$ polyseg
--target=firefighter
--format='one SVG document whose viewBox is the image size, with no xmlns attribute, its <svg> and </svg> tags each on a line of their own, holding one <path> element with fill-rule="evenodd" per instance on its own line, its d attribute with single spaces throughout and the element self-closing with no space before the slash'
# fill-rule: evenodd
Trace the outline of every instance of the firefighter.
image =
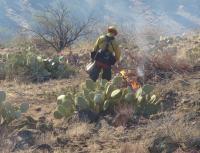
<svg viewBox="0 0 200 153">
<path fill-rule="evenodd" d="M 94 81 L 96 81 L 99 77 L 100 72 L 103 71 L 102 75 L 102 79 L 111 80 L 112 74 L 111 70 L 112 66 L 116 64 L 117 60 L 118 62 L 120 58 L 120 52 L 118 44 L 115 39 L 115 35 L 116 37 L 118 33 L 115 27 L 114 26 L 110 26 L 108 29 L 108 30 L 107 34 L 103 35 L 98 38 L 96 42 L 93 50 L 91 53 L 91 57 L 92 61 L 95 61 L 95 64 L 91 71 L 89 73 L 90 78 Z"/>
</svg>

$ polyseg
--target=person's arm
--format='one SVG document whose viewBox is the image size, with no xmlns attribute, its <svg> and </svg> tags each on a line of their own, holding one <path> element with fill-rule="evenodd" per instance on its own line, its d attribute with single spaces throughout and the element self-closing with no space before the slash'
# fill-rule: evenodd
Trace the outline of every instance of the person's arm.
<svg viewBox="0 0 200 153">
<path fill-rule="evenodd" d="M 98 38 L 95 43 L 93 50 L 94 52 L 95 50 L 95 52 L 99 50 L 99 48 L 100 38 Z"/>
<path fill-rule="evenodd" d="M 100 36 L 95 43 L 93 50 L 91 52 L 91 56 L 90 54 L 92 61 L 93 61 L 99 49 L 100 40 Z"/>
<path fill-rule="evenodd" d="M 120 59 L 121 53 L 118 45 L 117 42 L 114 42 L 113 44 L 113 48 L 115 53 L 115 57 L 118 62 Z"/>
</svg>

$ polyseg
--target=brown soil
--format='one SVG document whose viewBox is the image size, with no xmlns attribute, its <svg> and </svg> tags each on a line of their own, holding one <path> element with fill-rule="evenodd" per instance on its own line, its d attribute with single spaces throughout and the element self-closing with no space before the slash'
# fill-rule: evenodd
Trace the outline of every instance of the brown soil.
<svg viewBox="0 0 200 153">
<path fill-rule="evenodd" d="M 34 145 L 25 149 L 19 149 L 14 152 L 32 152 L 33 150 L 36 152 L 45 152 L 49 146 L 54 152 L 62 153 L 95 153 L 143 153 L 147 152 L 148 148 L 151 144 L 153 138 L 157 136 L 171 136 L 173 140 L 177 142 L 183 150 L 187 140 L 196 137 L 200 137 L 200 72 L 196 72 L 188 75 L 180 75 L 173 77 L 175 79 L 157 84 L 155 92 L 159 94 L 165 101 L 166 105 L 163 111 L 153 116 L 149 119 L 141 118 L 136 123 L 132 123 L 128 128 L 124 127 L 115 127 L 111 125 L 107 121 L 106 117 L 102 118 L 96 123 L 92 124 L 81 122 L 68 123 L 67 121 L 59 120 L 60 121 L 54 119 L 52 114 L 56 106 L 56 98 L 58 95 L 66 93 L 69 88 L 76 88 L 87 78 L 87 74 L 81 72 L 76 76 L 69 79 L 57 80 L 53 80 L 40 84 L 25 84 L 13 81 L 4 81 L 0 82 L 2 90 L 5 90 L 7 94 L 7 100 L 12 103 L 17 105 L 23 102 L 27 102 L 30 103 L 30 111 L 24 116 L 30 116 L 38 122 L 41 118 L 45 118 L 45 124 L 53 124 L 53 129 L 42 130 L 36 129 L 40 131 L 40 134 L 36 135 Z M 0 152 L 10 152 L 14 145 L 10 141 L 9 136 L 12 135 L 7 129 L 1 128 L 1 132 L 6 133 L 0 137 L 2 137 L 0 148 Z M 194 149 L 185 147 L 186 151 Z M 16 132 L 12 127 L 8 130 Z M 17 122 L 20 123 L 21 119 Z"/>
</svg>

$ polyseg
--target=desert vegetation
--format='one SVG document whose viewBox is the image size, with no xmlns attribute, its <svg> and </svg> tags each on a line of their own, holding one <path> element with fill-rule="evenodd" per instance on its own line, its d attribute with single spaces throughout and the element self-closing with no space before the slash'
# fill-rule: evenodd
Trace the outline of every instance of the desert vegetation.
<svg viewBox="0 0 200 153">
<path fill-rule="evenodd" d="M 25 28 L 26 34 L 21 34 L 8 43 L 1 45 L 0 50 L 0 152 L 4 153 L 15 152 L 32 152 L 69 153 L 73 152 L 80 153 L 194 153 L 200 153 L 200 37 L 199 33 L 189 33 L 182 36 L 165 36 L 156 31 L 148 29 L 142 33 L 150 40 L 147 49 L 141 48 L 141 44 L 136 41 L 139 35 L 128 32 L 122 27 L 118 30 L 124 34 L 119 35 L 120 49 L 122 53 L 121 60 L 113 68 L 111 81 L 100 79 L 96 82 L 91 81 L 84 69 L 90 60 L 90 52 L 93 47 L 93 42 L 87 40 L 88 37 L 93 38 L 92 32 L 93 20 L 89 19 L 81 24 L 70 23 L 68 19 L 70 14 L 64 6 L 60 4 L 60 9 L 49 9 L 43 14 L 37 15 L 37 21 L 39 28 L 33 29 Z"/>
<path fill-rule="evenodd" d="M 110 82 L 101 79 L 96 82 L 89 80 L 87 75 L 84 71 L 84 65 L 87 65 L 89 53 L 83 50 L 80 55 L 75 53 L 79 51 L 68 52 L 66 49 L 63 54 L 53 54 L 50 58 L 47 51 L 42 53 L 38 48 L 32 47 L 22 47 L 18 50 L 4 52 L 5 48 L 1 50 L 1 134 L 1 151 L 4 152 L 72 152 L 119 152 L 124 153 L 139 152 L 143 153 L 150 152 L 199 152 L 199 80 L 199 56 L 197 41 L 199 41 L 196 36 L 182 38 L 166 38 L 164 47 L 163 40 L 159 40 L 155 45 L 154 50 L 150 54 L 146 54 L 135 47 L 131 50 L 127 48 L 122 48 L 124 56 L 128 55 L 128 59 L 122 59 L 119 65 L 115 67 L 113 73 L 114 77 Z M 174 41 L 170 44 L 181 47 L 176 49 L 172 47 L 168 48 L 168 39 Z M 158 47 L 162 44 L 162 48 Z M 14 47 L 8 49 L 13 50 Z M 80 67 L 78 63 L 82 63 Z"/>
</svg>

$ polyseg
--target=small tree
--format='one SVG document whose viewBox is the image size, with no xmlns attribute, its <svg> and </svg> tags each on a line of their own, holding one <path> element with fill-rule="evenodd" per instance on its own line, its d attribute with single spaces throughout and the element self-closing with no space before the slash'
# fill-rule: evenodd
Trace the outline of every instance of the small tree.
<svg viewBox="0 0 200 153">
<path fill-rule="evenodd" d="M 54 48 L 57 52 L 59 52 L 65 48 L 70 46 L 77 40 L 81 37 L 88 35 L 91 31 L 89 29 L 93 22 L 92 18 L 88 18 L 86 21 L 80 22 L 72 22 L 77 20 L 75 19 L 70 17 L 70 13 L 64 4 L 65 3 L 59 3 L 56 8 L 48 8 L 44 10 L 41 14 L 36 16 L 36 18 L 37 26 L 33 29 L 28 29 L 41 38 L 49 45 Z"/>
</svg>

